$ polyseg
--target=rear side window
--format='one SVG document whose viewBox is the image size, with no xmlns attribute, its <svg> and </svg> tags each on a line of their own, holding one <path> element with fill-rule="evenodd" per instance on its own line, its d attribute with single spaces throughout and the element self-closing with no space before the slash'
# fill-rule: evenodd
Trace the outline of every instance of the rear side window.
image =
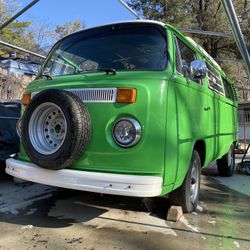
<svg viewBox="0 0 250 250">
<path fill-rule="evenodd" d="M 231 85 L 227 80 L 223 78 L 223 83 L 225 92 L 225 96 L 229 99 L 233 101 L 234 101 L 234 95 L 233 90 Z"/>
<path fill-rule="evenodd" d="M 192 61 L 196 60 L 196 56 L 195 52 L 191 49 L 184 43 L 179 39 L 176 36 L 175 38 L 176 56 L 176 70 L 184 76 L 187 77 L 194 82 L 201 84 L 200 83 L 202 82 L 198 79 L 193 79 L 192 75 L 191 74 L 190 66 Z"/>
<path fill-rule="evenodd" d="M 208 63 L 207 65 L 207 72 L 209 87 L 216 92 L 220 94 L 225 95 L 223 86 L 223 82 L 221 77 L 219 73 L 211 66 Z"/>
<path fill-rule="evenodd" d="M 180 73 L 192 80 L 195 81 L 197 81 L 197 80 L 192 79 L 190 75 L 190 65 L 192 61 L 196 60 L 196 56 L 195 52 L 179 39 L 176 37 L 175 36 L 176 52 L 176 70 Z M 199 82 L 199 79 L 198 81 Z"/>
</svg>

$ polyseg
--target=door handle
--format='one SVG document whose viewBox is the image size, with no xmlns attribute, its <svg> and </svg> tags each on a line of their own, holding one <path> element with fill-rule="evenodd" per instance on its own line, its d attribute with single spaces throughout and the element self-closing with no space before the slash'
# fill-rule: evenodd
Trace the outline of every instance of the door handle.
<svg viewBox="0 0 250 250">
<path fill-rule="evenodd" d="M 205 112 L 206 111 L 208 111 L 212 108 L 208 106 L 209 107 L 204 107 Z"/>
</svg>

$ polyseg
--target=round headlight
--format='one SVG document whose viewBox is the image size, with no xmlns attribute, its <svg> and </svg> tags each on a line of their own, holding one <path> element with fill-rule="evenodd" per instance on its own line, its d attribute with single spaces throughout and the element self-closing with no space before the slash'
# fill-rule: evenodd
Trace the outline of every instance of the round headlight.
<svg viewBox="0 0 250 250">
<path fill-rule="evenodd" d="M 130 147 L 136 144 L 140 140 L 141 136 L 141 127 L 138 121 L 132 118 L 125 117 L 118 120 L 115 124 L 113 128 L 113 137 L 115 141 L 119 146 L 124 147 Z"/>
<path fill-rule="evenodd" d="M 22 121 L 23 120 L 19 119 L 16 124 L 16 131 L 19 137 L 21 137 L 22 122 Z"/>
</svg>

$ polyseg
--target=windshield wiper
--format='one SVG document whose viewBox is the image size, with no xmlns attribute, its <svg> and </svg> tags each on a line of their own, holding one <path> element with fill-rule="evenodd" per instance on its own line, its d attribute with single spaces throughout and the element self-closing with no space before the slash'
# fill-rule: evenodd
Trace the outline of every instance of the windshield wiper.
<svg viewBox="0 0 250 250">
<path fill-rule="evenodd" d="M 97 71 L 101 71 L 106 72 L 107 76 L 110 72 L 111 73 L 114 75 L 116 74 L 116 70 L 112 68 L 101 68 L 97 69 Z"/>
<path fill-rule="evenodd" d="M 88 70 L 90 71 L 86 70 L 78 70 L 78 73 L 85 73 L 100 72 L 106 72 L 107 76 L 110 72 L 111 73 L 114 75 L 116 74 L 116 70 L 112 68 L 99 68 L 95 70 Z"/>
</svg>

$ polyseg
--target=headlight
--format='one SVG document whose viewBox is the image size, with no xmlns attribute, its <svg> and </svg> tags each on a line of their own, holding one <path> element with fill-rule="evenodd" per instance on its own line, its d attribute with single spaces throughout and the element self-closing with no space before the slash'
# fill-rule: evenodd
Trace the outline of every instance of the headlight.
<svg viewBox="0 0 250 250">
<path fill-rule="evenodd" d="M 132 118 L 126 117 L 120 119 L 114 124 L 113 131 L 113 137 L 115 141 L 119 146 L 124 147 L 130 147 L 136 144 L 140 140 L 141 136 L 141 127 L 138 121 Z"/>
<path fill-rule="evenodd" d="M 22 122 L 22 121 L 23 120 L 19 119 L 16 124 L 16 131 L 19 137 L 21 137 Z"/>
</svg>

